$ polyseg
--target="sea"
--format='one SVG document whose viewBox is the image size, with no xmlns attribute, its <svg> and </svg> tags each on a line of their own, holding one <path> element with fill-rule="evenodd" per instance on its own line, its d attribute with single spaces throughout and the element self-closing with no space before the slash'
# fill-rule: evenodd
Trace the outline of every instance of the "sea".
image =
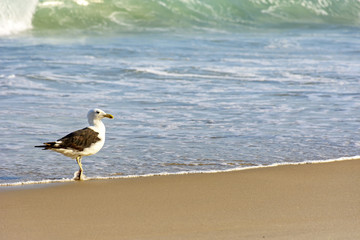
<svg viewBox="0 0 360 240">
<path fill-rule="evenodd" d="M 86 114 L 91 108 L 100 108 L 116 118 L 103 120 L 107 129 L 105 146 L 98 154 L 83 158 L 83 168 L 88 179 L 122 178 L 154 175 L 228 171 L 285 164 L 296 164 L 359 158 L 360 144 L 360 0 L 72 0 L 0 0 L 0 187 L 51 182 L 71 181 L 78 168 L 76 161 L 54 152 L 42 150 L 33 146 L 56 140 L 71 132 L 88 126 Z"/>
</svg>

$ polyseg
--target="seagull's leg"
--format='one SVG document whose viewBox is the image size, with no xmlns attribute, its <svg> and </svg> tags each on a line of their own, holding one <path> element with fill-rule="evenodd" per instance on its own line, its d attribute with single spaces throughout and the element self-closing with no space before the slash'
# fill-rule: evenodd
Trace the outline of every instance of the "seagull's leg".
<svg viewBox="0 0 360 240">
<path fill-rule="evenodd" d="M 82 157 L 81 156 L 77 156 L 79 157 L 76 157 L 76 160 L 79 166 L 78 176 L 78 180 L 82 180 L 83 170 L 81 162 Z"/>
<path fill-rule="evenodd" d="M 84 171 L 83 170 L 81 162 L 82 157 L 80 156 L 79 155 L 76 159 L 79 166 L 79 167 L 80 172 Z"/>
</svg>

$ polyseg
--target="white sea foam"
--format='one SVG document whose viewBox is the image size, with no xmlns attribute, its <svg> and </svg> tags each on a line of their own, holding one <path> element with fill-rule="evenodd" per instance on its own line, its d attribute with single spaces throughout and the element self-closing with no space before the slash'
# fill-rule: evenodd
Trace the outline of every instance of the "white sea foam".
<svg viewBox="0 0 360 240">
<path fill-rule="evenodd" d="M 76 181 L 73 179 L 64 178 L 62 179 L 47 179 L 36 181 L 30 181 L 20 182 L 8 183 L 4 183 L 0 184 L 0 187 L 8 187 L 23 186 L 28 185 L 43 184 L 58 183 L 62 183 Z"/>
<path fill-rule="evenodd" d="M 183 171 L 172 173 L 167 172 L 146 174 L 140 175 L 113 176 L 106 176 L 86 177 L 83 181 L 96 180 L 105 180 L 120 179 L 139 178 L 143 177 L 166 176 L 179 175 L 198 174 L 221 173 L 238 171 L 254 169 L 263 168 L 291 165 L 296 165 L 313 164 L 334 162 L 343 161 L 356 160 L 360 160 L 360 155 L 356 156 L 346 157 L 342 157 L 334 159 L 322 160 L 310 160 L 302 162 L 293 162 L 295 163 L 290 162 L 276 163 L 268 165 L 249 166 L 245 167 L 239 167 L 223 170 L 216 170 L 194 171 Z M 12 187 L 29 185 L 42 184 L 61 183 L 74 182 L 77 180 L 66 178 L 61 179 L 47 179 L 36 181 L 30 181 L 10 183 L 4 183 L 0 184 L 0 187 Z"/>
<path fill-rule="evenodd" d="M 136 71 L 146 73 L 154 74 L 154 75 L 170 77 L 188 78 L 215 79 L 222 78 L 220 79 L 225 79 L 234 80 L 238 79 L 238 78 L 230 76 L 216 75 L 211 75 L 197 74 L 179 73 L 169 72 L 165 70 L 161 69 L 149 68 L 137 68 Z"/>
<path fill-rule="evenodd" d="M 6 35 L 15 34 L 32 28 L 32 20 L 38 1 L 39 0 L 28 0 L 24 1 L 20 0 L 2 0 L 0 3 L 0 35 Z"/>
</svg>

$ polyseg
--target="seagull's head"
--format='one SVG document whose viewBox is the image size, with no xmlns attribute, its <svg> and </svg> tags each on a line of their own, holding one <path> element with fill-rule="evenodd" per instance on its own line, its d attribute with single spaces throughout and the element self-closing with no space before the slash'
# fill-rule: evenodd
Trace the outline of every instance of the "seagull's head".
<svg viewBox="0 0 360 240">
<path fill-rule="evenodd" d="M 88 118 L 89 123 L 91 124 L 95 121 L 98 121 L 104 118 L 108 118 L 112 119 L 114 118 L 113 115 L 105 113 L 105 112 L 100 109 L 93 109 L 89 111 L 87 116 Z"/>
</svg>

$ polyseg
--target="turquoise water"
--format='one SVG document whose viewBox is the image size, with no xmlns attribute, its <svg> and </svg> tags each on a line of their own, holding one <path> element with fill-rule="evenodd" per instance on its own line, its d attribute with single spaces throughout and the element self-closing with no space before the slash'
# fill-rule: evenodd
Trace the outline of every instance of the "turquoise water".
<svg viewBox="0 0 360 240">
<path fill-rule="evenodd" d="M 242 1 L 189 0 L 119 1 L 59 1 L 9 1 L 0 2 L 0 133 L 0 184 L 51 179 L 70 179 L 78 168 L 75 161 L 53 152 L 43 151 L 32 147 L 43 142 L 57 139 L 72 131 L 87 126 L 86 114 L 89 109 L 98 107 L 115 116 L 114 120 L 104 120 L 107 130 L 107 139 L 104 147 L 98 154 L 82 159 L 87 177 L 103 177 L 200 171 L 225 170 L 244 167 L 332 159 L 359 155 L 360 139 L 358 132 L 360 113 L 360 62 L 359 1 L 280 1 L 252 0 Z"/>
</svg>

